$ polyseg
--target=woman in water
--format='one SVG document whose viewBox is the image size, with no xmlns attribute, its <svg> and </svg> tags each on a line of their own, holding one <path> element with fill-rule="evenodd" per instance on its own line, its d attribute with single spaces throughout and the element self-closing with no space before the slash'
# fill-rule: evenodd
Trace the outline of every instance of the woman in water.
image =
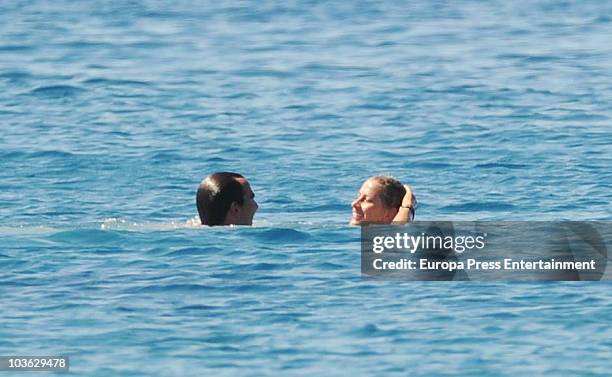
<svg viewBox="0 0 612 377">
<path fill-rule="evenodd" d="M 416 199 L 413 194 L 410 186 L 401 184 L 398 180 L 388 176 L 375 176 L 366 180 L 361 187 L 357 197 L 352 203 L 352 217 L 350 223 L 352 225 L 359 225 L 364 222 L 383 224 L 398 223 L 403 224 L 411 222 L 414 219 Z"/>
</svg>

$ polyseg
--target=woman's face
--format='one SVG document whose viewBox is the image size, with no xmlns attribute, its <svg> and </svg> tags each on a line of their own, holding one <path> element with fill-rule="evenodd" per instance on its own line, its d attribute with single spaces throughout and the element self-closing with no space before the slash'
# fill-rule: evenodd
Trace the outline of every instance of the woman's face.
<svg viewBox="0 0 612 377">
<path fill-rule="evenodd" d="M 390 224 L 397 212 L 397 209 L 391 208 L 386 208 L 383 203 L 380 193 L 381 189 L 380 185 L 376 181 L 367 180 L 362 186 L 357 197 L 352 203 L 352 217 L 350 223 L 352 225 L 359 225 L 363 222 Z"/>
</svg>

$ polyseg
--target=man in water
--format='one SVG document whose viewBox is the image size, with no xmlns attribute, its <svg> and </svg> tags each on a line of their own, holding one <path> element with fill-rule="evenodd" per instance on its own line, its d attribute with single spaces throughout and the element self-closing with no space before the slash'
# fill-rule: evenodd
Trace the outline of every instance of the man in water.
<svg viewBox="0 0 612 377">
<path fill-rule="evenodd" d="M 258 205 L 254 199 L 255 196 L 247 180 L 240 174 L 228 172 L 218 172 L 210 175 L 203 180 L 198 188 L 196 196 L 196 203 L 200 219 L 202 225 L 214 226 L 219 225 L 252 225 L 254 215 L 258 208 Z"/>
</svg>

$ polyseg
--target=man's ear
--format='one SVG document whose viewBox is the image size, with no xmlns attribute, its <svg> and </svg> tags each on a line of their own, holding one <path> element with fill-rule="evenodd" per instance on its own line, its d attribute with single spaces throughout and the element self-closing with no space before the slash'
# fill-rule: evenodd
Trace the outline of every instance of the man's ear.
<svg viewBox="0 0 612 377">
<path fill-rule="evenodd" d="M 237 202 L 232 202 L 229 209 L 229 212 L 237 214 L 238 213 L 239 213 L 241 208 L 240 207 Z"/>
</svg>

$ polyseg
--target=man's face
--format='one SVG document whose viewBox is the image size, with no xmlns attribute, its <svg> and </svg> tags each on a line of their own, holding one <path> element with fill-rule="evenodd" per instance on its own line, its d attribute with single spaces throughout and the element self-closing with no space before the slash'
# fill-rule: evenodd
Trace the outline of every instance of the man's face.
<svg viewBox="0 0 612 377">
<path fill-rule="evenodd" d="M 254 199 L 255 195 L 252 190 L 247 180 L 243 178 L 237 178 L 236 180 L 242 185 L 244 193 L 244 203 L 240 208 L 240 212 L 238 215 L 238 221 L 237 225 L 252 225 L 254 215 L 258 208 L 258 204 Z"/>
</svg>

